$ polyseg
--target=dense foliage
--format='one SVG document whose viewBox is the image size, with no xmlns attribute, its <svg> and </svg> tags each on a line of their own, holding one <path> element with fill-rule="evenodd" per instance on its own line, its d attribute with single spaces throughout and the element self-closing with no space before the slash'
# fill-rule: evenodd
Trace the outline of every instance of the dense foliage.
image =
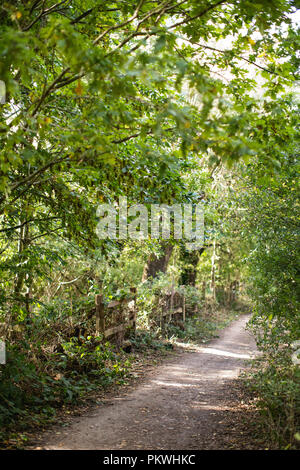
<svg viewBox="0 0 300 470">
<path fill-rule="evenodd" d="M 263 409 L 269 413 L 277 438 L 292 445 L 296 430 L 298 366 L 291 362 L 291 344 L 299 338 L 298 260 L 297 239 L 299 200 L 297 150 L 297 97 L 295 87 L 299 63 L 297 56 L 299 37 L 295 20 L 296 0 L 168 0 L 164 1 L 40 0 L 4 0 L 0 6 L 0 78 L 6 86 L 6 102 L 0 105 L 0 309 L 1 335 L 7 346 L 7 365 L 0 365 L 0 421 L 7 426 L 34 408 L 48 417 L 59 404 L 77 399 L 90 389 L 123 378 L 129 366 L 112 345 L 94 335 L 94 296 L 102 290 L 105 301 L 127 297 L 131 286 L 138 287 L 138 320 L 147 344 L 158 340 L 161 331 L 150 332 L 152 314 L 159 296 L 168 289 L 184 285 L 189 309 L 195 319 L 187 336 L 209 338 L 216 329 L 205 314 L 221 306 L 230 309 L 250 286 L 259 345 L 265 353 L 257 381 Z M 96 233 L 98 203 L 117 203 L 119 196 L 126 196 L 129 203 L 202 203 L 205 211 L 204 246 L 191 254 L 181 241 L 173 240 L 168 244 L 155 240 L 98 240 Z M 185 335 L 175 324 L 165 335 Z M 137 348 L 143 340 L 131 339 Z"/>
<path fill-rule="evenodd" d="M 254 308 L 252 323 L 260 349 L 265 355 L 258 361 L 254 384 L 261 394 L 261 407 L 267 418 L 267 424 L 275 442 L 292 445 L 295 434 L 299 432 L 300 400 L 299 390 L 300 380 L 299 360 L 295 354 L 299 347 L 300 328 L 299 315 L 299 262 L 300 258 L 299 245 L 299 163 L 297 159 L 296 146 L 293 142 L 289 153 L 288 146 L 282 156 L 280 172 L 269 176 L 258 163 L 245 171 L 242 192 L 242 203 L 247 211 L 242 219 L 243 229 L 249 239 L 250 250 L 246 260 L 249 267 L 249 280 Z"/>
</svg>

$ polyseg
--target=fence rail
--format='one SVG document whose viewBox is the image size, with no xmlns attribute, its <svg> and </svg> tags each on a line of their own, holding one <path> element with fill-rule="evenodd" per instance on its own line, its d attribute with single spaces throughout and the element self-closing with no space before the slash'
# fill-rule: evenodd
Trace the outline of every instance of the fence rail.
<svg viewBox="0 0 300 470">
<path fill-rule="evenodd" d="M 107 304 L 104 303 L 103 298 L 103 294 L 98 294 L 95 296 L 96 312 L 96 334 L 102 334 L 105 339 L 122 333 L 124 337 L 125 331 L 130 327 L 134 332 L 136 328 L 136 288 L 132 287 L 130 290 L 132 295 L 132 299 L 125 299 L 112 301 Z M 119 310 L 119 314 L 116 319 L 115 312 L 117 308 Z M 106 325 L 108 321 L 110 324 Z"/>
<path fill-rule="evenodd" d="M 186 307 L 184 291 L 183 293 L 176 292 L 173 285 L 170 292 L 165 294 L 161 296 L 160 307 L 160 326 L 163 327 L 167 317 L 170 323 L 181 314 L 181 319 L 184 324 L 186 317 Z"/>
<path fill-rule="evenodd" d="M 96 334 L 101 334 L 105 338 L 110 338 L 117 337 L 119 341 L 123 341 L 126 331 L 130 328 L 133 333 L 136 329 L 136 322 L 137 312 L 136 301 L 137 289 L 131 286 L 131 299 L 114 300 L 108 303 L 104 302 L 103 294 L 98 294 L 95 296 L 96 312 Z M 170 291 L 159 296 L 158 304 L 158 308 L 153 319 L 156 324 L 159 323 L 162 329 L 167 322 L 170 323 L 180 319 L 183 324 L 186 322 L 186 303 L 184 291 L 180 293 L 172 286 Z"/>
</svg>

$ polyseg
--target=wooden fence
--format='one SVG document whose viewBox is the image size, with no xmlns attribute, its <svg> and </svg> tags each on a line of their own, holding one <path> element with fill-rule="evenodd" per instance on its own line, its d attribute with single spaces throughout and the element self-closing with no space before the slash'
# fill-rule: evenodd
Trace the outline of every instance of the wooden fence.
<svg viewBox="0 0 300 470">
<path fill-rule="evenodd" d="M 170 323 L 177 319 L 179 319 L 184 323 L 186 319 L 186 307 L 184 291 L 182 294 L 178 292 L 172 287 L 171 291 L 161 296 L 160 307 L 160 313 L 159 318 L 160 326 L 163 327 L 166 322 Z"/>
<path fill-rule="evenodd" d="M 113 301 L 107 304 L 104 303 L 102 294 L 97 294 L 95 298 L 96 308 L 96 334 L 102 334 L 106 338 L 117 336 L 121 339 L 123 339 L 126 331 L 128 329 L 135 331 L 136 327 L 136 287 L 129 288 L 133 298 Z"/>
<path fill-rule="evenodd" d="M 124 338 L 125 334 L 128 329 L 135 333 L 136 327 L 136 318 L 137 314 L 136 301 L 137 288 L 130 288 L 132 298 L 112 301 L 108 304 L 104 303 L 103 294 L 97 294 L 95 298 L 96 308 L 96 334 L 102 334 L 104 338 L 117 338 L 121 342 Z M 186 305 L 184 292 L 180 293 L 173 288 L 169 292 L 159 295 L 158 301 L 158 305 L 155 311 L 153 319 L 155 324 L 159 324 L 162 329 L 166 323 L 171 323 L 179 319 L 183 324 L 186 319 Z"/>
</svg>

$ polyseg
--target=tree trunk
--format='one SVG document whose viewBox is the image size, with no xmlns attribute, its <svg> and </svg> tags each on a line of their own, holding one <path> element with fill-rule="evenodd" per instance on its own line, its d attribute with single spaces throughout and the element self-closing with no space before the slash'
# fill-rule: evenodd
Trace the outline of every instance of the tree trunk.
<svg viewBox="0 0 300 470">
<path fill-rule="evenodd" d="M 18 266 L 21 266 L 24 261 L 24 256 L 23 254 L 24 250 L 28 247 L 29 229 L 28 224 L 26 224 L 21 227 L 20 226 L 19 236 L 18 247 L 18 251 L 20 262 Z M 20 273 L 19 271 L 16 276 L 14 292 L 17 297 L 21 292 L 23 287 L 23 286 L 25 278 L 25 273 L 23 269 L 22 268 Z"/>
<path fill-rule="evenodd" d="M 215 239 L 213 242 L 213 252 L 211 260 L 211 285 L 210 285 L 212 293 L 212 298 L 215 302 L 216 298 L 216 294 L 215 277 L 215 266 L 216 252 L 216 248 Z"/>
<path fill-rule="evenodd" d="M 189 285 L 195 287 L 197 274 L 197 267 L 199 259 L 205 249 L 203 246 L 200 250 L 189 251 L 182 247 L 181 254 L 181 260 L 183 263 L 183 268 L 181 276 L 181 285 Z"/>
<path fill-rule="evenodd" d="M 206 294 L 206 281 L 203 281 L 202 286 L 202 298 L 205 302 Z"/>
<path fill-rule="evenodd" d="M 173 249 L 173 245 L 165 245 L 163 248 L 163 254 L 159 257 L 154 256 L 156 255 L 151 255 L 148 260 L 144 268 L 143 276 L 141 281 L 145 281 L 150 278 L 155 278 L 161 272 L 165 273 L 167 269 L 168 265 Z"/>
</svg>

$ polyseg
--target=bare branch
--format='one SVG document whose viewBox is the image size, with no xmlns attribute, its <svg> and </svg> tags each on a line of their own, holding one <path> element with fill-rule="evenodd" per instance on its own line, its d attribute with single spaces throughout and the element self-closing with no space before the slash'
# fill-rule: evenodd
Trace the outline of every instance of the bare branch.
<svg viewBox="0 0 300 470">
<path fill-rule="evenodd" d="M 112 26 L 99 35 L 93 42 L 94 45 L 96 45 L 106 34 L 110 32 L 121 28 L 125 26 L 133 21 L 137 18 L 140 10 L 145 0 L 140 0 L 140 1 L 135 11 L 131 17 L 127 20 L 117 25 L 113 26 Z"/>
<path fill-rule="evenodd" d="M 278 73 L 260 65 L 255 62 L 250 60 L 243 56 L 237 55 L 234 56 L 237 58 L 243 60 L 252 65 L 262 70 L 274 75 L 281 76 Z M 201 47 L 212 51 L 224 54 L 225 54 L 232 51 L 229 50 L 223 50 L 212 47 L 204 44 L 196 43 L 192 42 L 192 44 L 195 44 Z M 284 78 L 286 77 L 281 77 Z"/>
<path fill-rule="evenodd" d="M 46 218 L 38 219 L 30 219 L 25 221 L 21 224 L 3 229 L 0 229 L 0 232 L 5 232 L 13 230 L 16 230 L 23 227 L 23 226 L 27 225 L 31 222 L 38 222 L 52 220 L 57 219 L 61 219 L 61 217 L 58 217 L 55 216 Z"/>
<path fill-rule="evenodd" d="M 220 0 L 220 1 L 214 4 L 207 7 L 206 9 L 194 16 L 181 21 L 171 26 L 169 29 L 172 29 L 184 24 L 188 23 L 203 16 L 207 13 L 215 8 L 220 5 L 224 3 L 226 3 L 227 0 Z"/>
</svg>

